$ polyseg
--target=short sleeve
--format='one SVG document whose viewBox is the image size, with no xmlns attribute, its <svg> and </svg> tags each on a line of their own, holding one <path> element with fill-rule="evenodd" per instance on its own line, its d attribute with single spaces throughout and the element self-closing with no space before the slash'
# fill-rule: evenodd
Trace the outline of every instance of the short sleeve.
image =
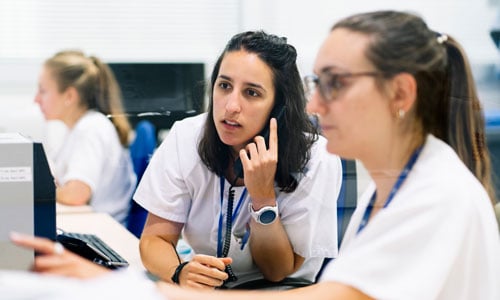
<svg viewBox="0 0 500 300">
<path fill-rule="evenodd" d="M 90 128 L 83 130 L 78 128 L 71 138 L 71 152 L 68 158 L 65 172 L 59 183 L 62 185 L 71 180 L 79 180 L 89 185 L 92 191 L 95 191 L 102 173 L 102 168 L 105 164 L 104 163 L 106 151 L 106 145 L 102 139 L 102 133 L 96 132 Z"/>
<path fill-rule="evenodd" d="M 339 157 L 328 153 L 326 149 L 326 141 L 321 137 L 313 147 L 311 153 L 311 158 L 304 173 L 300 179 L 297 189 L 289 195 L 285 194 L 283 199 L 278 199 L 280 207 L 281 221 L 287 233 L 295 253 L 305 257 L 335 257 L 337 253 L 337 210 L 336 205 L 342 182 L 342 166 Z"/>
</svg>

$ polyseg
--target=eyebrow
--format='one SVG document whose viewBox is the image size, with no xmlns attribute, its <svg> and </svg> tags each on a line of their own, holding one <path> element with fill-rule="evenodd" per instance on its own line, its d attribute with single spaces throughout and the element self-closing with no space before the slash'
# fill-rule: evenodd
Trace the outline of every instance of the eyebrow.
<svg viewBox="0 0 500 300">
<path fill-rule="evenodd" d="M 249 82 L 245 82 L 245 84 L 250 86 L 256 88 L 260 89 L 264 91 L 268 91 L 261 85 L 256 83 Z M 232 78 L 228 76 L 224 75 L 220 75 L 217 77 L 230 81 L 232 81 Z"/>
<path fill-rule="evenodd" d="M 322 68 L 321 68 L 319 73 L 322 73 L 330 71 L 333 69 L 338 69 L 340 71 L 344 72 L 348 72 L 348 71 L 344 69 L 334 65 L 330 65 L 332 66 L 326 66 Z"/>
</svg>

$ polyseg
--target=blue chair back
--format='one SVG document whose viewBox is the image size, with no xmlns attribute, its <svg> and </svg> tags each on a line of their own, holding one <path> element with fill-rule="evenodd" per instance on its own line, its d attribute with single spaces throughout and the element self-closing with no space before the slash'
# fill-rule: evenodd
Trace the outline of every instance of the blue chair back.
<svg viewBox="0 0 500 300">
<path fill-rule="evenodd" d="M 129 148 L 130 153 L 133 165 L 137 178 L 137 182 L 138 184 L 157 145 L 157 139 L 156 128 L 150 121 L 142 120 L 136 125 L 135 130 L 136 135 L 134 140 L 131 144 Z M 139 205 L 131 198 L 130 208 L 127 221 L 127 229 L 137 237 L 139 238 L 142 232 L 148 213 L 144 208 Z"/>
<path fill-rule="evenodd" d="M 342 183 L 340 192 L 337 201 L 337 213 L 338 247 L 340 248 L 346 229 L 350 221 L 352 215 L 357 205 L 357 185 L 356 160 L 351 160 L 341 159 L 342 167 Z M 316 282 L 321 275 L 324 268 L 333 258 L 325 258 L 322 266 L 316 277 Z"/>
</svg>

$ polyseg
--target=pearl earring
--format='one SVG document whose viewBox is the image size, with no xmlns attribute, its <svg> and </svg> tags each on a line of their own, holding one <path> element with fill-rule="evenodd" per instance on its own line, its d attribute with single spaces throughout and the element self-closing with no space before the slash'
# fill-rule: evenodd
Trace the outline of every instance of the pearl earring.
<svg viewBox="0 0 500 300">
<path fill-rule="evenodd" d="M 404 109 L 400 108 L 398 111 L 398 115 L 399 119 L 403 119 L 405 115 L 405 113 L 406 113 Z"/>
</svg>

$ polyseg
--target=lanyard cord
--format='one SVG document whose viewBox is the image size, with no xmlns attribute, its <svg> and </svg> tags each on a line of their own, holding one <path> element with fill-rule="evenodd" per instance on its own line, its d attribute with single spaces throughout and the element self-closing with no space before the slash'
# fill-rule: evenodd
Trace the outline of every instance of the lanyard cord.
<svg viewBox="0 0 500 300">
<path fill-rule="evenodd" d="M 396 193 L 400 188 L 407 177 L 409 173 L 413 167 L 422 149 L 422 145 L 415 150 L 405 166 L 401 172 L 398 178 L 390 192 L 386 201 L 383 207 L 385 209 L 390 203 L 393 199 Z M 363 216 L 363 218 L 358 228 L 357 233 L 358 234 L 365 228 L 369 220 L 369 218 L 373 209 L 376 197 L 376 190 L 372 196 Z"/>
</svg>

